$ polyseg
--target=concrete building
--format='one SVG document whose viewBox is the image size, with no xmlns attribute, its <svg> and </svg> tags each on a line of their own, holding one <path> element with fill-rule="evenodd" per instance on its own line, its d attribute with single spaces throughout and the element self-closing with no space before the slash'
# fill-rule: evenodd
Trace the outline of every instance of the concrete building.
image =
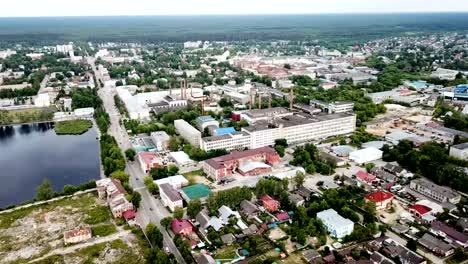
<svg viewBox="0 0 468 264">
<path fill-rule="evenodd" d="M 464 159 L 464 160 L 468 159 L 468 143 L 461 143 L 463 144 L 454 145 L 450 147 L 450 150 L 449 155 L 456 158 L 460 159 Z"/>
<path fill-rule="evenodd" d="M 363 149 L 349 153 L 349 159 L 359 164 L 361 164 L 369 162 L 383 158 L 382 157 L 383 153 L 382 151 L 375 148 L 370 147 L 370 148 Z"/>
<path fill-rule="evenodd" d="M 157 153 L 147 151 L 149 152 L 139 152 L 138 155 L 138 160 L 140 164 L 141 168 L 144 173 L 148 173 L 152 168 L 164 166 L 165 165 L 163 160 L 161 156 Z"/>
<path fill-rule="evenodd" d="M 200 148 L 206 151 L 214 150 L 219 149 L 224 149 L 227 151 L 238 150 L 242 150 L 250 148 L 251 144 L 251 137 L 248 133 L 244 132 L 234 132 L 228 134 L 215 136 L 207 137 L 202 138 Z"/>
<path fill-rule="evenodd" d="M 106 199 L 107 203 L 109 206 L 114 217 L 119 218 L 123 216 L 124 212 L 129 211 L 133 211 L 135 206 L 125 198 L 126 192 L 119 180 L 110 178 L 105 178 L 100 180 L 96 181 L 96 185 L 98 192 L 98 196 L 102 199 Z"/>
<path fill-rule="evenodd" d="M 349 113 L 314 115 L 305 114 L 301 113 L 277 118 L 270 122 L 263 121 L 241 129 L 251 135 L 251 149 L 274 145 L 276 139 L 286 139 L 289 144 L 294 144 L 324 139 L 335 136 L 348 134 L 354 132 L 356 125 L 356 115 Z"/>
<path fill-rule="evenodd" d="M 159 185 L 161 199 L 163 203 L 163 205 L 169 208 L 172 212 L 178 207 L 183 207 L 183 200 L 179 193 L 169 184 L 168 183 L 164 183 L 164 184 Z"/>
<path fill-rule="evenodd" d="M 196 147 L 200 146 L 201 134 L 202 133 L 187 122 L 184 120 L 180 119 L 174 121 L 174 125 L 178 134 L 187 141 L 187 142 Z"/>
<path fill-rule="evenodd" d="M 205 128 L 209 127 L 210 126 L 219 127 L 219 123 L 213 117 L 209 116 L 199 116 L 201 117 L 197 117 L 195 121 L 196 124 L 198 129 L 203 132 Z"/>
<path fill-rule="evenodd" d="M 283 117 L 293 115 L 293 113 L 287 109 L 282 107 L 275 107 L 277 108 L 263 109 L 257 109 L 246 111 L 241 113 L 240 116 L 241 119 L 245 119 L 251 125 L 257 123 L 255 122 L 264 121 L 270 121 L 274 119 L 275 118 Z"/>
<path fill-rule="evenodd" d="M 39 93 L 34 99 L 34 105 L 38 107 L 49 107 L 50 105 L 50 101 L 51 99 L 48 93 Z"/>
<path fill-rule="evenodd" d="M 168 184 L 174 188 L 175 189 L 180 189 L 189 185 L 189 182 L 184 176 L 180 175 L 174 175 L 176 176 L 171 176 L 164 178 L 156 180 L 153 182 L 159 186 L 163 184 Z"/>
<path fill-rule="evenodd" d="M 352 233 L 354 229 L 354 224 L 351 220 L 341 217 L 336 211 L 332 209 L 328 209 L 317 213 L 317 219 L 321 220 L 327 231 L 331 236 L 339 239 L 344 237 Z"/>
<path fill-rule="evenodd" d="M 281 159 L 278 154 L 273 148 L 267 147 L 255 149 L 240 152 L 234 151 L 227 155 L 210 159 L 203 162 L 203 169 L 206 174 L 213 179 L 217 181 L 221 180 L 224 177 L 230 176 L 241 167 L 242 164 L 249 161 L 262 162 L 273 166 L 278 163 Z"/>
<path fill-rule="evenodd" d="M 151 134 L 151 138 L 153 142 L 156 146 L 156 149 L 159 151 L 163 151 L 168 149 L 170 140 L 170 136 L 164 131 L 158 131 L 156 132 L 152 132 Z"/>
<path fill-rule="evenodd" d="M 317 107 L 322 109 L 326 112 L 331 113 L 339 113 L 352 112 L 354 108 L 354 103 L 352 102 L 338 101 L 329 103 L 317 100 L 311 100 L 310 103 L 311 106 Z"/>
<path fill-rule="evenodd" d="M 414 190 L 417 192 L 435 200 L 442 203 L 449 203 L 456 204 L 460 202 L 461 196 L 454 190 L 448 187 L 438 185 L 434 183 L 428 181 L 424 179 L 417 179 L 410 182 L 410 189 Z"/>
</svg>

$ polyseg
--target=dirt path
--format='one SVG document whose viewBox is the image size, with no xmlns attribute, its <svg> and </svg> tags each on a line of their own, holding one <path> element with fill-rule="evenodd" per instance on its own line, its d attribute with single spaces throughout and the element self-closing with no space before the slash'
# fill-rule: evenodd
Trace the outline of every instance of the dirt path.
<svg viewBox="0 0 468 264">
<path fill-rule="evenodd" d="M 63 255 L 72 253 L 80 249 L 102 243 L 107 242 L 113 241 L 118 239 L 123 238 L 131 233 L 131 231 L 129 230 L 125 230 L 105 237 L 98 238 L 94 238 L 87 242 L 78 244 L 73 246 L 63 248 L 59 248 L 51 251 L 45 255 L 39 258 L 33 260 L 28 263 L 33 263 L 51 256 L 56 255 Z"/>
</svg>

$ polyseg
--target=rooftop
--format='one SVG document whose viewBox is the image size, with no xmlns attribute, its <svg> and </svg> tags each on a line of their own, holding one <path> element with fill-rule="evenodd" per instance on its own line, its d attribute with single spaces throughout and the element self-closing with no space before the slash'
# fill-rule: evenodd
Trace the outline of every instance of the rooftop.
<svg viewBox="0 0 468 264">
<path fill-rule="evenodd" d="M 352 225 L 354 224 L 352 221 L 341 216 L 334 210 L 332 209 L 328 209 L 317 213 L 317 218 L 319 218 L 324 221 L 326 221 L 330 223 L 334 226 L 343 226 Z"/>
<path fill-rule="evenodd" d="M 457 192 L 452 189 L 448 187 L 438 185 L 434 183 L 428 181 L 424 179 L 415 179 L 417 180 L 413 180 L 412 183 L 416 183 L 418 185 L 431 190 L 440 194 L 442 194 L 448 198 L 450 199 L 453 198 L 460 196 Z"/>
<path fill-rule="evenodd" d="M 197 185 L 193 185 L 186 187 L 182 188 L 181 191 L 191 200 L 199 198 L 203 198 L 208 196 L 211 192 L 211 191 L 208 186 L 207 186 L 203 184 L 195 184 Z"/>
<path fill-rule="evenodd" d="M 367 199 L 376 202 L 382 202 L 393 198 L 394 196 L 393 194 L 388 192 L 382 191 L 379 191 L 372 193 L 365 196 L 366 198 Z"/>
<path fill-rule="evenodd" d="M 163 193 L 167 195 L 170 200 L 174 202 L 174 201 L 178 201 L 182 199 L 179 194 L 170 184 L 167 183 L 159 185 L 159 187 Z"/>
<path fill-rule="evenodd" d="M 252 156 L 264 154 L 272 154 L 277 155 L 276 151 L 273 148 L 269 147 L 263 147 L 261 148 L 254 149 L 243 151 L 234 151 L 227 155 L 210 159 L 205 161 L 207 163 L 212 167 L 216 169 L 222 168 L 223 167 L 225 162 L 227 162 L 240 159 L 245 158 Z"/>
</svg>

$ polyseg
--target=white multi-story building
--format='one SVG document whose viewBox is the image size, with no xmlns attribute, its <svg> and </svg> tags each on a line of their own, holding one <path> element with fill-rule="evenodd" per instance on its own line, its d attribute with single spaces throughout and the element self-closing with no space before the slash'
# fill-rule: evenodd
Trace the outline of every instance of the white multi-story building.
<svg viewBox="0 0 468 264">
<path fill-rule="evenodd" d="M 354 108 L 354 103 L 352 102 L 333 102 L 328 105 L 328 109 L 329 113 L 337 113 L 352 112 Z"/>
<path fill-rule="evenodd" d="M 332 237 L 341 238 L 351 234 L 354 228 L 354 224 L 351 220 L 341 217 L 336 211 L 332 209 L 328 209 L 317 213 L 317 219 L 321 220 L 327 231 Z"/>
<path fill-rule="evenodd" d="M 203 43 L 202 41 L 189 41 L 184 43 L 184 48 L 189 49 L 200 48 Z"/>
<path fill-rule="evenodd" d="M 71 43 L 63 45 L 57 45 L 56 48 L 57 52 L 61 53 L 68 54 L 73 51 L 73 44 Z"/>
<path fill-rule="evenodd" d="M 183 207 L 183 202 L 182 198 L 178 192 L 170 185 L 170 184 L 167 183 L 159 185 L 160 191 L 160 196 L 164 206 L 168 207 L 171 211 L 173 211 L 178 207 Z"/>
<path fill-rule="evenodd" d="M 435 200 L 442 203 L 449 203 L 456 204 L 460 202 L 461 196 L 454 190 L 448 187 L 438 185 L 434 183 L 428 181 L 424 179 L 418 179 L 411 181 L 410 186 L 411 189 L 426 196 Z"/>
<path fill-rule="evenodd" d="M 262 122 L 252 126 L 242 128 L 242 130 L 251 135 L 251 149 L 274 145 L 276 139 L 286 139 L 288 143 L 295 144 L 315 140 L 325 139 L 329 137 L 348 134 L 354 132 L 356 125 L 356 115 L 352 113 L 338 113 L 340 114 L 318 115 L 298 114 L 276 119 L 272 123 Z"/>
<path fill-rule="evenodd" d="M 244 132 L 235 132 L 233 133 L 216 136 L 202 138 L 200 147 L 205 151 L 220 149 L 224 149 L 228 152 L 234 150 L 242 150 L 246 148 L 250 148 L 251 144 L 251 137 L 248 133 Z"/>
<path fill-rule="evenodd" d="M 198 147 L 200 144 L 201 136 L 201 132 L 195 128 L 187 122 L 184 120 L 180 119 L 174 121 L 174 125 L 178 134 L 188 142 L 192 145 Z"/>
<path fill-rule="evenodd" d="M 162 151 L 167 150 L 169 146 L 170 136 L 164 131 L 158 131 L 156 132 L 152 132 L 151 135 L 152 140 L 156 146 L 156 147 L 158 151 Z"/>
<path fill-rule="evenodd" d="M 450 150 L 449 155 L 453 157 L 466 160 L 467 158 L 468 160 L 468 143 L 461 143 L 463 144 L 454 145 L 450 147 Z"/>
</svg>

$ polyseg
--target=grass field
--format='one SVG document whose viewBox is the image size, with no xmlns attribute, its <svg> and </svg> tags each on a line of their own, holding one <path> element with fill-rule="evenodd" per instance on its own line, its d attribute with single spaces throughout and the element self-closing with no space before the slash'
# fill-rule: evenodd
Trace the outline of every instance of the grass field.
<svg viewBox="0 0 468 264">
<path fill-rule="evenodd" d="M 41 121 L 52 121 L 53 118 L 53 114 L 56 110 L 52 108 L 31 108 L 33 109 L 10 110 L 0 111 L 0 125 L 4 124 L 4 125 L 8 124 L 27 123 Z"/>
<path fill-rule="evenodd" d="M 84 133 L 88 131 L 93 125 L 91 121 L 90 120 L 78 119 L 79 120 L 74 120 L 57 122 L 54 127 L 56 134 L 61 135 L 79 135 Z"/>
</svg>

